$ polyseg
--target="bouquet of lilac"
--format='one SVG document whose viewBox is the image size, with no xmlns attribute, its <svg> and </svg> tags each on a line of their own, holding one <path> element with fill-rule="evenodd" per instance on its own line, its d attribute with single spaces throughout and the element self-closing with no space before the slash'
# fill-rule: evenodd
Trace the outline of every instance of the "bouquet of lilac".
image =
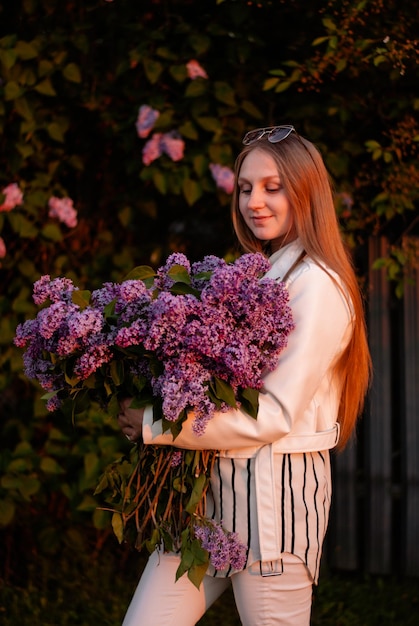
<svg viewBox="0 0 419 626">
<path fill-rule="evenodd" d="M 98 402 L 112 415 L 119 413 L 119 399 L 132 396 L 136 407 L 153 404 L 154 416 L 162 419 L 163 430 L 169 430 L 176 439 L 189 412 L 194 412 L 193 428 L 198 438 L 215 412 L 238 407 L 257 419 L 259 389 L 263 387 L 263 374 L 276 366 L 293 325 L 287 290 L 281 282 L 263 276 L 271 266 L 262 254 L 245 254 L 231 264 L 213 255 L 191 264 L 184 254 L 174 253 L 158 271 L 142 266 L 134 269 L 122 283 L 107 283 L 93 292 L 79 290 L 70 279 L 44 276 L 34 284 L 33 301 L 42 307 L 36 317 L 18 326 L 14 344 L 25 349 L 23 357 L 26 376 L 38 381 L 47 393 L 44 397 L 50 411 L 70 402 L 74 412 L 83 410 L 90 401 Z M 243 553 L 235 536 L 205 519 L 205 493 L 216 453 L 192 452 L 138 445 L 133 449 L 130 459 L 123 458 L 106 471 L 96 492 L 107 496 L 114 506 L 113 527 L 120 540 L 126 535 L 130 520 L 135 520 L 136 542 L 139 547 L 145 544 L 150 550 L 163 542 L 167 550 L 180 543 L 183 559 L 178 575 L 188 571 L 189 577 L 198 585 L 212 557 L 213 566 L 220 570 L 220 537 L 225 537 L 225 545 L 221 552 L 238 570 Z M 218 549 L 209 550 L 216 542 Z"/>
</svg>

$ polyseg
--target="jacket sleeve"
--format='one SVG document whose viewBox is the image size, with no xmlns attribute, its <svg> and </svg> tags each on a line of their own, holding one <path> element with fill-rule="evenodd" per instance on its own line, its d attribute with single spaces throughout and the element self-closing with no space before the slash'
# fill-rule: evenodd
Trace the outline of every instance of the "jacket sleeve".
<svg viewBox="0 0 419 626">
<path fill-rule="evenodd" d="M 229 450 L 261 445 L 277 441 L 291 432 L 305 431 L 309 422 L 314 399 L 320 387 L 326 389 L 337 382 L 331 382 L 332 365 L 347 343 L 351 332 L 351 315 L 341 290 L 329 274 L 311 261 L 305 261 L 297 270 L 288 287 L 295 326 L 288 338 L 288 345 L 281 354 L 277 368 L 265 376 L 263 389 L 259 396 L 259 412 L 256 420 L 239 409 L 232 409 L 224 413 L 218 412 L 210 419 L 203 434 L 197 437 L 192 430 L 193 412 L 183 424 L 181 432 L 174 441 L 170 433 L 162 434 L 161 420 L 153 423 L 152 408 L 148 407 L 144 415 L 143 432 L 144 444 L 173 445 L 179 448 Z M 307 427 L 313 432 L 316 426 L 312 424 Z"/>
</svg>

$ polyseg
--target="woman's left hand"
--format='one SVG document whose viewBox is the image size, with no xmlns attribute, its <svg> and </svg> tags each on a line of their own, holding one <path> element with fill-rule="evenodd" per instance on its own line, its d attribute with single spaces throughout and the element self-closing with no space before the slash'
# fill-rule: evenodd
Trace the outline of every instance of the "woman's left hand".
<svg viewBox="0 0 419 626">
<path fill-rule="evenodd" d="M 133 399 L 131 398 L 125 398 L 120 403 L 120 409 L 121 411 L 118 416 L 118 423 L 123 433 L 130 442 L 135 442 L 142 438 L 142 427 L 144 412 L 144 408 L 138 409 L 129 407 Z"/>
</svg>

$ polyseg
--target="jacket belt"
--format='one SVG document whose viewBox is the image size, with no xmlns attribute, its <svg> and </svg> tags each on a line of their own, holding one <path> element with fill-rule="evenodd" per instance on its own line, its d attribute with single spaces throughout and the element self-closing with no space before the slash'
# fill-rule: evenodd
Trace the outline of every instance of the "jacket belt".
<svg viewBox="0 0 419 626">
<path fill-rule="evenodd" d="M 325 431 L 321 431 L 309 434 L 289 434 L 277 441 L 271 444 L 219 451 L 219 456 L 230 458 L 252 458 L 258 455 L 261 450 L 266 447 L 271 446 L 274 453 L 298 453 L 311 452 L 331 449 L 337 445 L 340 433 L 340 425 L 336 422 L 333 427 Z"/>
</svg>

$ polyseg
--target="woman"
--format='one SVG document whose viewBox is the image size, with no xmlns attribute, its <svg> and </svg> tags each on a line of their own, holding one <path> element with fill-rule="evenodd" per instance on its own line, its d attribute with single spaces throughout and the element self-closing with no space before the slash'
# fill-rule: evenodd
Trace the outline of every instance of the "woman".
<svg viewBox="0 0 419 626">
<path fill-rule="evenodd" d="M 329 515 L 331 484 L 329 451 L 337 445 L 342 448 L 350 437 L 362 408 L 370 374 L 370 363 L 362 301 L 353 267 L 341 239 L 328 176 L 323 160 L 314 145 L 296 133 L 292 125 L 250 130 L 243 139 L 244 147 L 236 162 L 236 182 L 232 202 L 232 219 L 237 236 L 244 252 L 265 252 L 271 263 L 269 277 L 285 281 L 288 287 L 295 327 L 274 371 L 267 374 L 260 395 L 257 421 L 238 409 L 215 415 L 199 438 L 192 431 L 192 416 L 184 423 L 175 445 L 180 448 L 221 450 L 211 480 L 213 516 L 227 528 L 236 532 L 249 549 L 247 563 L 243 571 L 209 572 L 198 591 L 185 575 L 174 583 L 179 560 L 176 554 L 153 554 L 150 558 L 126 616 L 124 626 L 194 625 L 231 581 L 240 618 L 244 626 L 274 625 L 309 626 L 313 583 L 317 584 L 322 546 Z M 119 421 L 123 432 L 133 440 L 142 437 L 146 445 L 173 445 L 172 435 L 162 433 L 160 421 L 153 423 L 152 408 L 143 411 L 130 409 L 128 399 L 122 406 Z"/>
</svg>

